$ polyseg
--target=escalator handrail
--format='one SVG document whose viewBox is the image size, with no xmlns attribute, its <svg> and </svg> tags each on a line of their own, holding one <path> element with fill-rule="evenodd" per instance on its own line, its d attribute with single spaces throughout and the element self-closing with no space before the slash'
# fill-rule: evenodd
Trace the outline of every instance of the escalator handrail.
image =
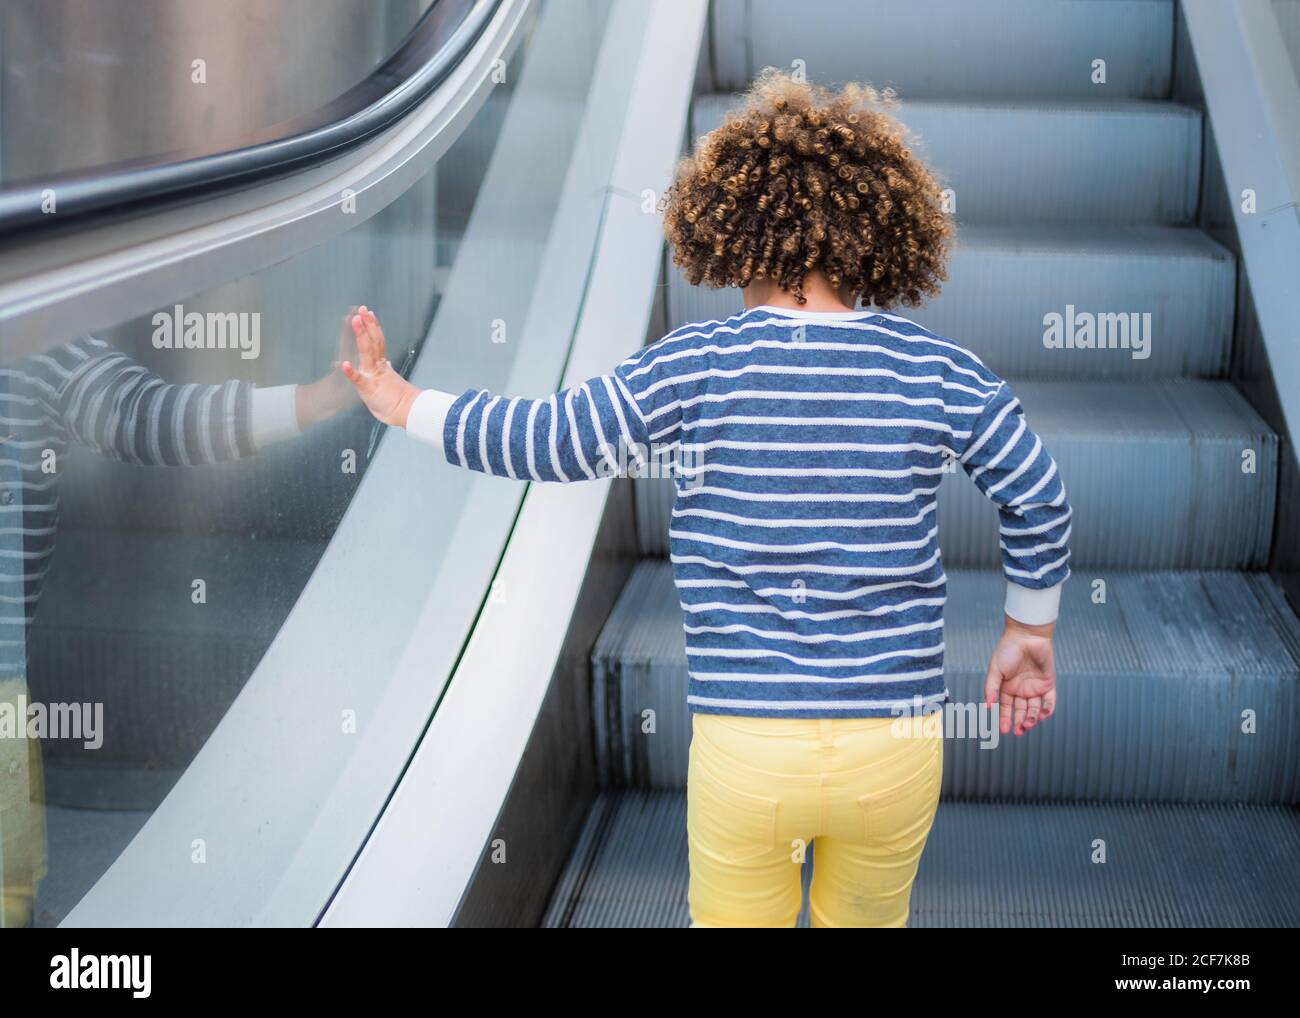
<svg viewBox="0 0 1300 1018">
<path fill-rule="evenodd" d="M 317 110 L 241 136 L 233 145 L 217 150 L 181 150 L 108 165 L 21 181 L 0 190 L 0 236 L 73 223 L 81 226 L 94 219 L 145 214 L 182 201 L 192 201 L 323 163 L 397 123 L 428 96 L 450 75 L 493 17 L 502 0 L 434 0 L 396 50 L 361 82 Z M 55 191 L 57 215 L 46 214 L 41 207 L 48 190 Z"/>
</svg>

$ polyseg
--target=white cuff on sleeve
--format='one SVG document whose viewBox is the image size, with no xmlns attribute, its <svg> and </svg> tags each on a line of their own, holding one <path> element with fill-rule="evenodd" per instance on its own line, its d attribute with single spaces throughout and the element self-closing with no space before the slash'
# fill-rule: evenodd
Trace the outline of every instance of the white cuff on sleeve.
<svg viewBox="0 0 1300 1018">
<path fill-rule="evenodd" d="M 296 400 L 296 384 L 269 387 L 254 387 L 251 399 L 251 435 L 254 445 L 259 449 L 271 444 L 298 436 L 301 432 L 297 417 Z"/>
<path fill-rule="evenodd" d="M 1058 614 L 1061 591 L 1064 581 L 1048 588 L 1032 589 L 1008 581 L 1005 604 L 1005 614 L 1027 625 L 1042 625 L 1056 621 Z"/>
<path fill-rule="evenodd" d="M 426 389 L 417 397 L 409 410 L 406 431 L 413 438 L 423 443 L 443 449 L 443 439 L 444 425 L 450 408 L 458 397 L 454 394 L 434 389 Z"/>
</svg>

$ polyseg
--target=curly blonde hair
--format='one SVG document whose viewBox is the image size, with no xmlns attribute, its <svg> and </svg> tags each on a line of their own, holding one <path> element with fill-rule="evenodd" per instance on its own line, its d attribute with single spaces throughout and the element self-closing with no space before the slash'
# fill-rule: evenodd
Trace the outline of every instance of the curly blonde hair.
<svg viewBox="0 0 1300 1018">
<path fill-rule="evenodd" d="M 664 203 L 664 228 L 675 262 L 693 285 L 745 287 L 755 280 L 769 279 L 804 303 L 803 284 L 810 272 L 821 271 L 836 289 L 849 288 L 864 304 L 917 306 L 945 280 L 952 226 L 942 207 L 942 192 L 931 171 L 910 151 L 904 127 L 885 110 L 894 104 L 893 96 L 856 83 L 832 93 L 769 68 L 752 86 L 741 103 L 680 162 Z"/>
</svg>

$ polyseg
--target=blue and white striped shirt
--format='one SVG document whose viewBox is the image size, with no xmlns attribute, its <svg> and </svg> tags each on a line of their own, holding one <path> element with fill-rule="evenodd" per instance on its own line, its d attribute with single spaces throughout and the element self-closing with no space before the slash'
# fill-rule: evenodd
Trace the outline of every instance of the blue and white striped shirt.
<svg viewBox="0 0 1300 1018">
<path fill-rule="evenodd" d="M 887 716 L 946 701 L 943 676 L 945 580 L 938 543 L 937 494 L 943 475 L 961 466 L 999 509 L 1002 559 L 1007 580 L 1019 591 L 1056 591 L 1069 573 L 1070 510 L 1056 464 L 1028 425 L 1011 389 L 970 352 L 903 317 L 876 311 L 834 314 L 759 306 L 726 320 L 685 325 L 625 359 L 614 371 L 544 399 L 506 398 L 473 389 L 451 400 L 441 417 L 441 444 L 450 463 L 505 477 L 546 481 L 592 479 L 669 455 L 678 466 L 670 530 L 671 561 L 683 611 L 689 674 L 688 704 L 692 711 L 740 715 L 807 717 Z M 418 434 L 419 424 L 421 396 L 407 426 Z"/>
</svg>

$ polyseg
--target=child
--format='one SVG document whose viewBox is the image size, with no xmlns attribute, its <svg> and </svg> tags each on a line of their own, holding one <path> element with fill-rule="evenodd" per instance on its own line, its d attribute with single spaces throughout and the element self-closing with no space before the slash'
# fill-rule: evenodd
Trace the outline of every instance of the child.
<svg viewBox="0 0 1300 1018">
<path fill-rule="evenodd" d="M 936 495 L 942 475 L 959 463 L 998 508 L 1007 591 L 1004 629 L 989 663 L 984 700 L 1000 703 L 1001 732 L 1022 735 L 1053 713 L 1056 693 L 1051 637 L 1067 568 L 1070 511 L 1056 465 L 1030 429 L 1010 389 L 974 355 L 903 317 L 855 306 L 917 305 L 943 281 L 950 232 L 938 187 L 869 88 L 853 85 L 833 94 L 770 72 L 680 166 L 666 200 L 665 229 L 677 263 L 693 284 L 741 287 L 746 310 L 726 320 L 685 325 L 628 357 L 611 373 L 540 400 L 418 390 L 391 369 L 376 316 L 363 306 L 355 320 L 360 364 L 343 368 L 376 418 L 437 446 L 453 464 L 513 478 L 565 482 L 606 476 L 627 450 L 677 448 L 693 465 L 679 480 L 670 533 L 673 571 L 684 611 L 693 735 L 688 773 L 689 901 L 693 926 L 794 926 L 801 902 L 799 862 L 810 839 L 817 838 L 810 916 L 814 926 L 905 926 L 911 887 L 938 801 L 942 766 L 944 576 L 937 542 Z"/>
</svg>

